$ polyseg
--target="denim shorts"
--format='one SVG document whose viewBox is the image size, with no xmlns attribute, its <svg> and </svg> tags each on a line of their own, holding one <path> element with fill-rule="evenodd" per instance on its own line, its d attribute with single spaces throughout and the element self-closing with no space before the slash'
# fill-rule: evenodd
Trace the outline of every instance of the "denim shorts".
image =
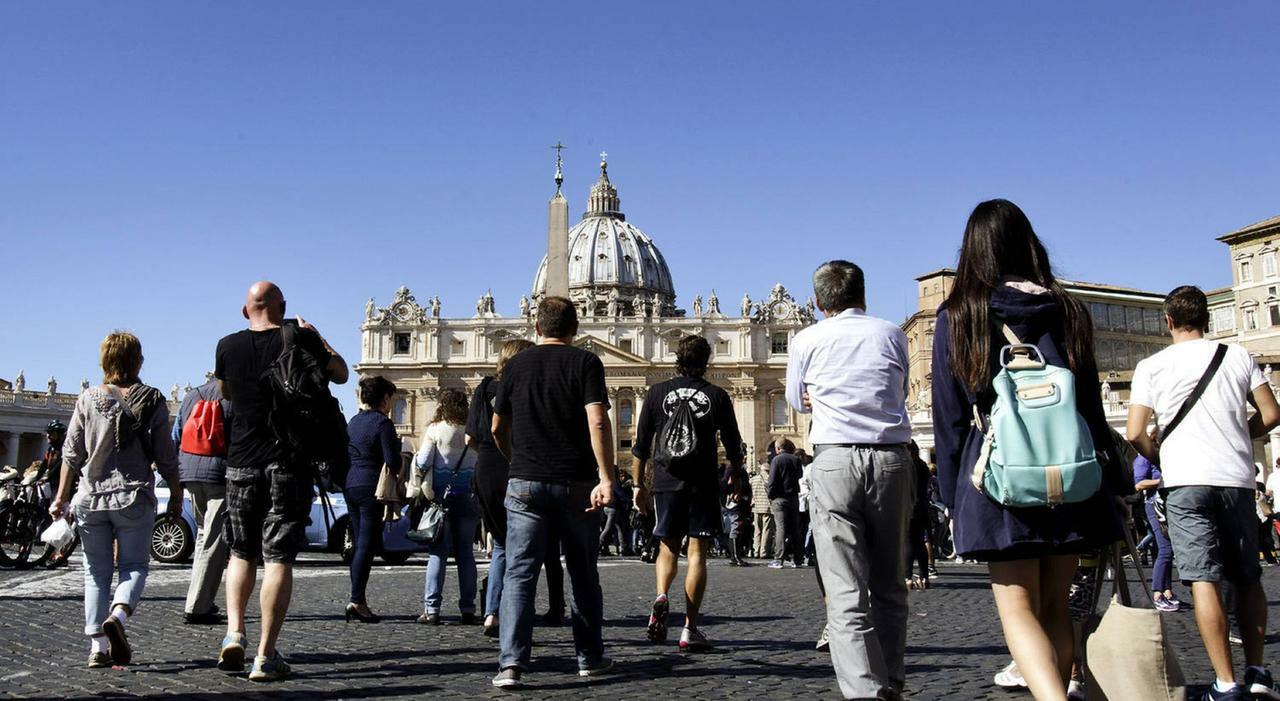
<svg viewBox="0 0 1280 701">
<path fill-rule="evenodd" d="M 1169 534 L 1179 575 L 1183 581 L 1221 582 L 1225 580 L 1235 584 L 1250 584 L 1261 579 L 1261 567 L 1258 561 L 1258 520 L 1256 516 L 1254 490 L 1246 488 L 1199 486 L 1171 487 L 1164 493 Z"/>
<path fill-rule="evenodd" d="M 310 522 L 311 505 L 314 499 L 314 477 L 307 471 L 290 470 L 277 462 L 263 466 L 243 467 L 228 466 L 226 472 L 226 499 L 228 519 L 227 535 L 231 552 L 236 557 L 252 562 L 291 564 L 306 543 L 305 529 Z"/>
</svg>

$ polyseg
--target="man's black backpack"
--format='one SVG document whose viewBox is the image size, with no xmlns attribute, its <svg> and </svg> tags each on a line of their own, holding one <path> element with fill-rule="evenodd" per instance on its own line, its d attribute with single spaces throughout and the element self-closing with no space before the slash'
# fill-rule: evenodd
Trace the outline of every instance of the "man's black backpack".
<svg viewBox="0 0 1280 701">
<path fill-rule="evenodd" d="M 330 492 L 342 491 L 350 466 L 346 422 L 339 403 L 331 394 L 325 370 L 313 356 L 295 343 L 298 330 L 296 324 L 286 323 L 281 326 L 281 353 L 264 372 L 263 377 L 270 399 L 269 422 L 276 437 L 291 462 L 302 462 L 310 464 L 321 487 Z"/>
<path fill-rule="evenodd" d="M 678 401 L 675 408 L 668 417 L 655 438 L 652 461 L 656 469 L 663 470 L 677 479 L 684 480 L 691 478 L 694 459 L 698 446 L 696 423 L 697 418 L 693 405 L 696 390 L 682 397 L 677 389 Z"/>
</svg>

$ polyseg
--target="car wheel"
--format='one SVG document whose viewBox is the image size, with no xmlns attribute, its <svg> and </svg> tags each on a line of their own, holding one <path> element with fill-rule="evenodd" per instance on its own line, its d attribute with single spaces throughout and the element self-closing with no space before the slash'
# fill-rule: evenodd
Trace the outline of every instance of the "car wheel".
<svg viewBox="0 0 1280 701">
<path fill-rule="evenodd" d="M 151 555 L 154 560 L 168 564 L 185 562 L 190 559 L 195 547 L 194 536 L 188 524 L 181 517 L 171 514 L 165 514 L 157 517 L 154 525 L 151 543 Z"/>
<path fill-rule="evenodd" d="M 341 524 L 342 541 L 341 556 L 344 563 L 349 564 L 353 560 L 354 554 L 354 533 L 352 525 L 348 518 Z"/>
<path fill-rule="evenodd" d="M 412 554 L 412 551 L 385 551 L 380 554 L 381 559 L 386 563 L 392 565 L 399 565 L 408 561 Z"/>
</svg>

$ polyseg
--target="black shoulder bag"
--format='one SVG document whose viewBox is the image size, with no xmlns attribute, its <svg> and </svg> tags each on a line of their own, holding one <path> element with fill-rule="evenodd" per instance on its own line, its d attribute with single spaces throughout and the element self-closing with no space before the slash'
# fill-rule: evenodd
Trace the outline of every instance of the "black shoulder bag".
<svg viewBox="0 0 1280 701">
<path fill-rule="evenodd" d="M 449 510 L 447 501 L 452 489 L 452 483 L 460 471 L 470 446 L 464 443 L 464 448 L 453 468 L 450 483 L 446 488 L 443 494 L 434 499 L 423 513 L 415 527 L 406 532 L 406 538 L 415 542 L 431 545 L 435 544 L 443 534 L 446 518 Z M 435 458 L 441 455 L 438 448 L 433 448 L 432 466 L 423 479 L 430 479 L 433 475 Z"/>
</svg>

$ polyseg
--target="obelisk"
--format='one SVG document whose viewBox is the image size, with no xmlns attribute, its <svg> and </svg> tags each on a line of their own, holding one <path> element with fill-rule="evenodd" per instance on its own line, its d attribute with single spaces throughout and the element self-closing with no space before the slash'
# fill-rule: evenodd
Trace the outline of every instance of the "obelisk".
<svg viewBox="0 0 1280 701">
<path fill-rule="evenodd" d="M 556 296 L 567 297 L 569 292 L 568 259 L 568 202 L 560 190 L 563 181 L 562 162 L 560 152 L 565 147 L 558 142 L 554 147 L 557 151 L 557 159 L 555 179 L 557 191 L 549 203 L 546 283 L 545 292 L 546 296 Z"/>
</svg>

